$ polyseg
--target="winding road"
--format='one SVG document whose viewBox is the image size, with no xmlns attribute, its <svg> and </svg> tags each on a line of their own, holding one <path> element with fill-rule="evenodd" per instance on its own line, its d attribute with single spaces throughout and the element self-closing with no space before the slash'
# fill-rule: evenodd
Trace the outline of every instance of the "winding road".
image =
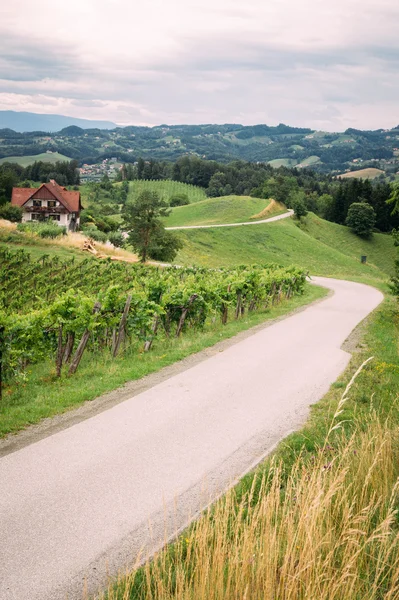
<svg viewBox="0 0 399 600">
<path fill-rule="evenodd" d="M 293 209 L 289 209 L 288 211 L 276 216 L 265 219 L 254 221 L 225 224 L 198 225 L 187 226 L 183 226 L 165 227 L 166 230 L 179 230 L 202 229 L 214 228 L 231 227 L 237 227 L 249 225 L 257 225 L 277 221 L 291 217 L 294 213 Z"/>
<path fill-rule="evenodd" d="M 314 282 L 332 290 L 333 295 L 261 330 L 241 341 L 151 388 L 95 416 L 3 457 L 0 461 L 0 599 L 5 600 L 60 600 L 81 598 L 83 584 L 92 591 L 105 583 L 107 575 L 132 562 L 139 549 L 153 550 L 166 538 L 188 523 L 192 516 L 258 462 L 286 435 L 304 422 L 311 404 L 319 400 L 347 365 L 350 355 L 340 347 L 351 332 L 382 300 L 382 294 L 373 288 L 352 282 L 314 278 Z"/>
</svg>

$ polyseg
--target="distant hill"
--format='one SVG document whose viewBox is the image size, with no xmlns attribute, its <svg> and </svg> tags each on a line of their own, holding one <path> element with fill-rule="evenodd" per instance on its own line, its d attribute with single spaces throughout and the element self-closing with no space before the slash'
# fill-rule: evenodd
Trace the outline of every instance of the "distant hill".
<svg viewBox="0 0 399 600">
<path fill-rule="evenodd" d="M 294 167 L 300 170 L 310 168 L 319 172 L 337 175 L 357 169 L 380 169 L 386 178 L 393 181 L 399 177 L 399 129 L 367 131 L 348 129 L 344 132 L 332 133 L 285 125 L 270 126 L 263 124 L 248 126 L 240 124 L 164 125 L 151 127 L 141 126 L 117 127 L 112 123 L 82 120 L 53 115 L 41 115 L 0 111 L 0 158 L 15 157 L 30 157 L 51 151 L 76 159 L 81 164 L 100 164 L 103 160 L 115 158 L 118 162 L 133 163 L 141 157 L 145 160 L 174 161 L 181 157 L 188 156 L 221 162 L 229 162 L 237 160 L 269 164 L 275 168 Z M 32 131 L 20 132 L 27 127 L 23 117 L 28 114 Z M 11 117 L 19 122 L 11 124 Z"/>
<path fill-rule="evenodd" d="M 64 128 L 71 126 L 77 126 L 83 129 L 114 129 L 117 124 L 107 121 L 101 121 L 82 119 L 59 115 L 30 113 L 31 112 L 0 111 L 0 129 L 10 129 L 20 133 L 37 131 L 44 132 L 57 132 Z"/>
</svg>

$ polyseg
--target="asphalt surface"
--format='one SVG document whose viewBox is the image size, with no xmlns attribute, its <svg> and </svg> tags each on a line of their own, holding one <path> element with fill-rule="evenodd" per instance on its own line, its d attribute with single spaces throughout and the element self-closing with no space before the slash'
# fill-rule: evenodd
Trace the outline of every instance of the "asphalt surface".
<svg viewBox="0 0 399 600">
<path fill-rule="evenodd" d="M 171 230 L 179 230 L 202 229 L 212 228 L 231 227 L 237 227 L 247 225 L 258 225 L 263 223 L 267 223 L 281 220 L 292 216 L 294 212 L 291 208 L 288 211 L 279 215 L 265 219 L 261 220 L 228 224 L 201 225 L 185 226 L 181 226 L 167 227 L 164 229 Z"/>
<path fill-rule="evenodd" d="M 382 300 L 382 294 L 373 288 L 352 282 L 314 278 L 315 282 L 333 290 L 332 296 L 257 333 L 160 384 L 91 418 L 39 441 L 0 459 L 0 600 L 58 600 L 81 598 L 84 584 L 91 591 L 105 584 L 107 575 L 132 562 L 140 549 L 151 551 L 190 520 L 197 511 L 265 456 L 280 439 L 305 421 L 309 405 L 320 399 L 347 365 L 350 355 L 340 347 L 351 332 Z"/>
</svg>

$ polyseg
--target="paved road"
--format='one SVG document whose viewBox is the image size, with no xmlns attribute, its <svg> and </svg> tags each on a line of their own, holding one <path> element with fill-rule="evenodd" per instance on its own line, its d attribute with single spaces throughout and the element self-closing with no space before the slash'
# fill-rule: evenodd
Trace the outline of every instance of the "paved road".
<svg viewBox="0 0 399 600">
<path fill-rule="evenodd" d="M 164 229 L 171 230 L 179 230 L 202 229 L 212 228 L 231 227 L 237 227 L 247 225 L 255 225 L 272 222 L 284 219 L 292 216 L 294 212 L 291 208 L 288 211 L 282 214 L 262 220 L 237 223 L 227 224 L 203 225 L 183 226 L 167 227 Z"/>
<path fill-rule="evenodd" d="M 348 363 L 350 355 L 340 348 L 352 329 L 383 300 L 381 293 L 371 287 L 349 282 L 315 278 L 316 282 L 334 290 L 334 295 L 257 333 L 158 385 L 94 417 L 0 459 L 0 599 L 5 600 L 60 600 L 80 598 L 85 574 L 90 589 L 104 582 L 107 570 L 112 573 L 128 561 L 140 547 L 153 548 L 165 537 L 164 524 L 167 515 L 168 534 L 185 524 L 192 514 L 263 457 L 277 441 L 305 420 L 309 405 L 321 398 Z"/>
</svg>

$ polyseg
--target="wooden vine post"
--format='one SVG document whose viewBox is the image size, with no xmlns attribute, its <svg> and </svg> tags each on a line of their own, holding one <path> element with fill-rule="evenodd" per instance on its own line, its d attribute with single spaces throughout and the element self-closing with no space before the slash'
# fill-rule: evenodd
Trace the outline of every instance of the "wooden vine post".
<svg viewBox="0 0 399 600">
<path fill-rule="evenodd" d="M 120 322 L 118 331 L 113 349 L 113 357 L 115 358 L 117 355 L 121 344 L 124 338 L 124 334 L 128 315 L 132 299 L 132 295 L 128 295 Z"/>
<path fill-rule="evenodd" d="M 56 364 L 56 375 L 57 377 L 61 377 L 61 373 L 63 360 L 64 350 L 62 341 L 63 339 L 63 326 L 64 325 L 60 324 L 58 330 L 58 341 L 57 345 Z"/>
<path fill-rule="evenodd" d="M 150 350 L 152 345 L 153 339 L 156 334 L 158 329 L 159 319 L 159 315 L 156 315 L 154 319 L 153 324 L 151 330 L 152 335 L 150 339 L 145 341 L 144 347 L 144 351 L 147 352 Z"/>
<path fill-rule="evenodd" d="M 71 357 L 75 339 L 75 332 L 71 332 L 67 334 L 67 339 L 64 351 L 63 357 L 63 361 L 64 363 L 68 363 Z"/>
<path fill-rule="evenodd" d="M 83 334 L 75 353 L 71 362 L 68 374 L 71 375 L 75 373 L 78 367 L 90 336 L 90 330 L 87 328 Z M 101 304 L 98 302 L 96 302 L 93 309 L 93 314 L 98 313 L 101 308 Z"/>
<path fill-rule="evenodd" d="M 5 330 L 5 326 L 0 326 L 0 400 L 2 400 L 3 375 L 3 349 L 5 340 L 5 336 L 4 334 Z"/>
<path fill-rule="evenodd" d="M 199 294 L 192 294 L 189 299 L 187 305 L 183 308 L 178 325 L 176 332 L 176 337 L 179 337 L 183 328 L 184 324 L 188 311 L 190 307 L 197 298 Z"/>
</svg>

